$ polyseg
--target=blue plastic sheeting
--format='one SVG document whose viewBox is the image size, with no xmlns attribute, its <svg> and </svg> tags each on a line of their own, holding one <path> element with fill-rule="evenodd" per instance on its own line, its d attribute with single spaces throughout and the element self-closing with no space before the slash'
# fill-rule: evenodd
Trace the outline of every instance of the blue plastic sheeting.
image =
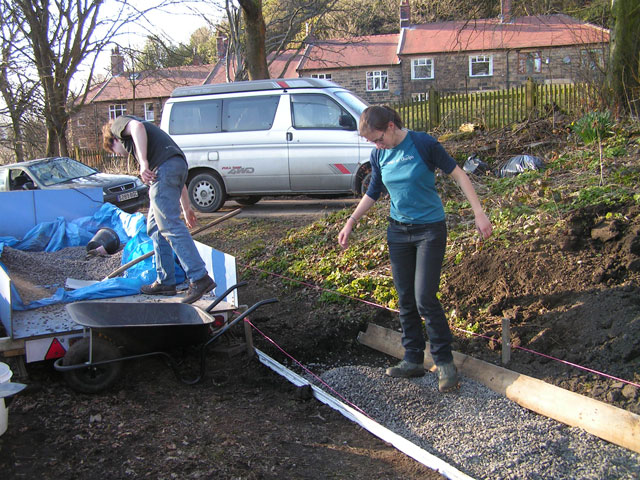
<svg viewBox="0 0 640 480">
<path fill-rule="evenodd" d="M 85 246 L 95 234 L 99 228 L 108 227 L 112 229 L 118 234 L 121 244 L 125 245 L 122 254 L 122 265 L 153 250 L 152 242 L 146 232 L 146 218 L 141 213 L 129 214 L 106 202 L 94 215 L 66 221 L 62 216 L 51 222 L 46 222 L 36 225 L 19 240 L 13 237 L 0 237 L 0 256 L 5 245 L 18 250 L 52 252 L 68 247 Z M 152 256 L 125 270 L 120 277 L 104 280 L 93 285 L 74 290 L 57 289 L 53 296 L 35 301 L 25 305 L 14 287 L 12 290 L 12 310 L 29 310 L 52 304 L 73 302 L 83 300 L 115 297 L 138 294 L 142 285 L 152 283 L 156 278 L 154 257 Z M 176 279 L 179 284 L 186 278 L 180 265 L 176 261 Z M 0 266 L 7 270 L 0 260 Z"/>
</svg>

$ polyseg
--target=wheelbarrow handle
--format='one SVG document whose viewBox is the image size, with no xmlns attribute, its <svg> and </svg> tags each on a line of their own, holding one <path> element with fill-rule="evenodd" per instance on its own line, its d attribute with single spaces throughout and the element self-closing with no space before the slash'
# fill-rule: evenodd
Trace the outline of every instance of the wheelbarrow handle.
<svg viewBox="0 0 640 480">
<path fill-rule="evenodd" d="M 242 281 L 229 287 L 225 292 L 217 297 L 205 310 L 209 314 L 213 309 L 217 305 L 225 298 L 235 289 L 246 285 L 249 283 L 246 281 Z"/>
<path fill-rule="evenodd" d="M 214 334 L 209 340 L 200 347 L 200 371 L 198 376 L 192 379 L 188 379 L 180 376 L 176 368 L 172 366 L 176 375 L 183 383 L 192 385 L 199 382 L 203 378 L 206 368 L 206 352 L 209 345 L 234 325 L 241 321 L 258 308 L 266 304 L 278 302 L 278 298 L 272 298 L 257 302 Z"/>
<path fill-rule="evenodd" d="M 272 298 L 259 301 L 250 307 L 237 317 L 231 321 L 227 324 L 214 335 L 203 345 L 204 349 L 211 343 L 220 336 L 228 330 L 233 326 L 245 318 L 254 311 L 264 305 L 278 302 L 278 298 Z"/>
</svg>

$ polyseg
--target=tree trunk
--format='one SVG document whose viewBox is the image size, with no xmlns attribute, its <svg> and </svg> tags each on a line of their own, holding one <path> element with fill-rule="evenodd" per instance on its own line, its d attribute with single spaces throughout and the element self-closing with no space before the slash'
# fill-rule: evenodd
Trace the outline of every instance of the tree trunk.
<svg viewBox="0 0 640 480">
<path fill-rule="evenodd" d="M 623 110 L 638 113 L 640 109 L 640 67 L 640 34 L 640 9 L 636 0 L 612 0 L 612 26 L 610 41 L 610 62 L 608 72 L 608 82 L 617 106 Z"/>
<path fill-rule="evenodd" d="M 262 10 L 262 0 L 238 0 L 243 10 L 245 25 L 246 63 L 248 74 L 250 80 L 262 79 L 266 79 L 270 78 L 266 58 L 266 28 Z"/>
</svg>

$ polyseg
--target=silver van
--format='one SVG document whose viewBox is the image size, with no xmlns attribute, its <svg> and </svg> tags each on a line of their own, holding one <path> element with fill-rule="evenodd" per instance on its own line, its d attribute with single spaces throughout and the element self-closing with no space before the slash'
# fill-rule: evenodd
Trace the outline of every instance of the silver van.
<svg viewBox="0 0 640 480">
<path fill-rule="evenodd" d="M 244 205 L 254 204 L 263 196 L 300 194 L 315 195 L 362 193 L 368 183 L 370 153 L 374 145 L 358 135 L 357 122 L 367 104 L 352 92 L 329 81 L 310 78 L 262 80 L 177 88 L 164 105 L 160 128 L 168 132 L 185 153 L 189 166 L 188 189 L 192 205 L 201 212 L 216 212 L 229 197 Z"/>
</svg>

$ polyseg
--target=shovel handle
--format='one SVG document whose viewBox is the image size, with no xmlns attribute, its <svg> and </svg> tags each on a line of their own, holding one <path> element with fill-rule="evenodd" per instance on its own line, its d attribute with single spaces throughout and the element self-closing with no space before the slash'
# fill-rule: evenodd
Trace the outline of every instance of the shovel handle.
<svg viewBox="0 0 640 480">
<path fill-rule="evenodd" d="M 121 266 L 106 276 L 105 279 L 114 278 L 134 265 L 154 255 L 154 251 L 153 250 L 140 256 Z M 242 210 L 242 208 L 238 208 L 214 220 L 208 224 L 198 228 L 190 233 L 192 236 L 203 231 L 224 221 L 234 216 L 239 214 Z"/>
</svg>

